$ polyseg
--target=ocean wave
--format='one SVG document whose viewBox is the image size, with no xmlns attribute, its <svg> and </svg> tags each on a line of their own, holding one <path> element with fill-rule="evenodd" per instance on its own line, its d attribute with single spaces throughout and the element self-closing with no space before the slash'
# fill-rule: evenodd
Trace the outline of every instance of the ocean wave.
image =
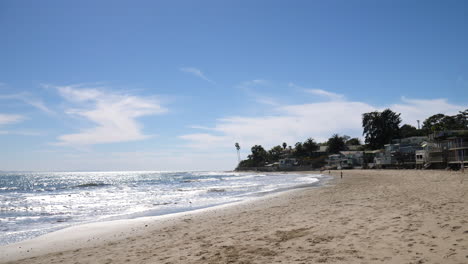
<svg viewBox="0 0 468 264">
<path fill-rule="evenodd" d="M 32 227 L 39 228 L 37 232 L 10 235 L 0 234 L 0 245 L 22 240 L 69 225 L 83 222 L 132 218 L 153 215 L 159 215 L 208 207 L 240 200 L 277 190 L 284 190 L 298 186 L 306 186 L 318 180 L 322 175 L 291 173 L 280 174 L 276 173 L 267 173 L 206 171 L 200 172 L 142 173 L 138 172 L 86 173 L 54 173 L 35 176 L 24 175 L 29 181 L 16 181 L 10 185 L 3 184 L 0 188 L 22 188 L 24 192 L 0 190 L 0 223 L 0 230 L 3 227 L 18 230 L 28 230 Z M 7 218 L 14 222 L 1 222 Z"/>
<path fill-rule="evenodd" d="M 192 179 L 190 180 L 183 180 L 180 182 L 185 183 L 198 182 L 201 180 L 197 179 Z"/>
<path fill-rule="evenodd" d="M 208 171 L 206 172 L 192 172 L 191 174 L 195 176 L 238 176 L 243 175 L 246 173 L 235 172 L 217 171 Z"/>
<path fill-rule="evenodd" d="M 73 188 L 82 188 L 95 187 L 99 187 L 111 185 L 112 184 L 100 183 L 84 183 L 86 184 L 81 184 L 70 187 Z"/>
<path fill-rule="evenodd" d="M 164 202 L 162 203 L 153 203 L 153 206 L 162 206 L 172 204 L 174 203 L 168 202 Z"/>
<path fill-rule="evenodd" d="M 239 176 L 228 178 L 224 178 L 224 180 L 233 181 L 249 179 L 253 179 L 251 178 L 266 176 L 264 175 L 246 175 L 244 176 Z"/>
<path fill-rule="evenodd" d="M 10 222 L 15 222 L 15 223 L 19 221 L 36 220 L 42 219 L 41 216 L 35 215 L 37 216 L 23 216 L 13 217 L 9 217 L 8 220 Z M 1 219 L 5 221 L 5 219 L 0 218 Z"/>
<path fill-rule="evenodd" d="M 213 178 L 202 178 L 198 179 L 189 179 L 183 180 L 180 182 L 184 183 L 199 182 L 205 182 L 218 181 L 221 179 Z"/>
<path fill-rule="evenodd" d="M 301 182 L 313 183 L 318 181 L 320 180 L 315 177 L 300 177 L 296 179 L 296 181 Z"/>
<path fill-rule="evenodd" d="M 72 218 L 71 217 L 67 217 L 65 218 L 60 218 L 55 221 L 57 223 L 69 222 Z"/>
<path fill-rule="evenodd" d="M 17 190 L 20 188 L 16 187 L 0 187 L 0 191 L 7 190 L 8 191 Z"/>
<path fill-rule="evenodd" d="M 206 191 L 208 192 L 214 192 L 218 193 L 222 192 L 226 192 L 226 189 L 222 188 L 211 188 Z"/>
</svg>

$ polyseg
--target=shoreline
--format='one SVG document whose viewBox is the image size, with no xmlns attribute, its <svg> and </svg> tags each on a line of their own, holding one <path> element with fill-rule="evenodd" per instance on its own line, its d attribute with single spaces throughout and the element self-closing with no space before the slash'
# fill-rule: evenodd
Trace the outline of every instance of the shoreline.
<svg viewBox="0 0 468 264">
<path fill-rule="evenodd" d="M 129 193 L 124 193 L 127 204 L 133 204 L 138 210 L 128 206 L 120 208 L 122 201 L 122 195 L 113 195 L 120 192 L 118 184 L 97 184 L 98 188 L 94 188 L 94 180 L 90 179 L 82 180 L 85 184 L 60 187 L 57 193 L 45 193 L 46 197 L 42 199 L 46 205 L 54 205 L 53 209 L 44 213 L 32 213 L 43 209 L 44 204 L 38 203 L 23 203 L 28 213 L 17 222 L 14 213 L 7 219 L 4 213 L 5 233 L 0 234 L 0 246 L 16 243 L 74 226 L 99 222 L 104 222 L 180 213 L 203 209 L 232 203 L 290 189 L 299 188 L 305 186 L 321 184 L 324 177 L 316 173 L 303 176 L 299 172 L 289 176 L 284 173 L 240 173 L 232 172 L 183 173 L 179 175 L 188 175 L 188 180 L 181 180 L 180 185 L 170 186 L 171 190 L 166 190 L 159 198 L 161 185 L 156 179 L 153 189 L 147 189 L 144 193 L 138 190 L 146 188 L 136 186 Z M 72 201 L 77 197 L 81 200 L 81 196 L 92 197 L 100 194 L 106 192 L 103 201 L 97 201 L 98 215 L 94 214 L 89 210 L 80 213 L 76 208 L 83 206 L 93 208 L 89 201 Z M 28 225 L 27 219 L 31 216 L 38 219 Z M 56 196 L 65 202 L 47 202 L 57 200 Z M 103 208 L 103 204 L 110 204 L 110 209 Z M 244 187 L 239 187 L 235 182 L 241 182 Z M 260 186 L 250 190 L 249 186 Z M 64 193 L 60 193 L 62 189 L 68 190 Z M 32 194 L 28 199 L 35 199 Z M 144 200 L 134 199 L 138 196 Z M 101 186 L 105 189 L 107 191 L 101 191 Z M 133 197 L 132 191 L 138 195 Z M 91 186 L 89 192 L 87 184 Z M 46 216 L 43 222 L 42 215 Z M 256 177 L 260 175 L 269 177 Z M 153 194 L 148 196 L 148 191 Z M 272 179 L 266 181 L 260 179 Z M 225 182 L 224 173 L 227 177 Z M 308 177 L 314 178 L 309 181 Z M 12 212 L 16 212 L 12 207 Z M 204 183 L 206 178 L 207 184 Z"/>
<path fill-rule="evenodd" d="M 0 251 L 4 252 L 0 258 L 0 263 L 15 261 L 26 258 L 30 258 L 42 255 L 77 249 L 84 245 L 91 247 L 109 241 L 128 238 L 132 236 L 144 234 L 146 228 L 150 225 L 154 228 L 161 228 L 167 225 L 171 225 L 175 222 L 180 222 L 182 217 L 191 217 L 206 214 L 215 214 L 221 210 L 230 211 L 257 203 L 266 201 L 288 193 L 310 188 L 319 188 L 324 186 L 334 179 L 328 175 L 323 174 L 317 182 L 289 187 L 284 189 L 279 189 L 256 194 L 243 200 L 231 202 L 205 207 L 166 214 L 151 216 L 147 216 L 109 220 L 78 224 L 56 230 L 36 237 L 13 243 L 4 245 L 0 245 Z M 321 174 L 314 171 L 302 171 L 300 172 L 293 172 L 299 174 Z M 283 174 L 286 172 L 270 172 L 270 174 Z M 262 174 L 266 172 L 257 172 L 251 172 Z"/>
<path fill-rule="evenodd" d="M 85 228 L 78 233 L 93 238 L 72 241 L 70 237 L 66 238 L 69 243 L 58 243 L 66 234 L 56 234 L 56 246 L 51 253 L 51 238 L 47 236 L 27 242 L 34 247 L 29 253 L 27 247 L 6 249 L 0 247 L 8 256 L 2 257 L 0 262 L 16 259 L 13 263 L 255 263 L 461 263 L 468 262 L 468 174 L 457 172 L 402 170 L 343 170 L 344 177 L 340 180 L 340 171 L 333 171 L 331 183 L 317 188 L 295 189 L 262 197 L 223 208 L 209 208 L 202 213 L 186 212 L 174 218 L 127 221 L 117 226 L 104 226 L 101 234 Z"/>
</svg>

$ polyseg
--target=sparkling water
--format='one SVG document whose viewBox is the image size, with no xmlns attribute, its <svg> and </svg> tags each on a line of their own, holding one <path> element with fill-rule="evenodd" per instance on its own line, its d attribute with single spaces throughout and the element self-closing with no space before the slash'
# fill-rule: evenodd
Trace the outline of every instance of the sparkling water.
<svg viewBox="0 0 468 264">
<path fill-rule="evenodd" d="M 238 172 L 147 172 L 4 172 L 0 172 L 0 244 L 9 244 L 50 232 L 76 224 L 92 222 L 160 215 L 208 207 L 242 200 L 270 192 L 318 183 L 323 176 L 318 174 L 301 174 L 289 173 L 285 174 Z"/>
</svg>

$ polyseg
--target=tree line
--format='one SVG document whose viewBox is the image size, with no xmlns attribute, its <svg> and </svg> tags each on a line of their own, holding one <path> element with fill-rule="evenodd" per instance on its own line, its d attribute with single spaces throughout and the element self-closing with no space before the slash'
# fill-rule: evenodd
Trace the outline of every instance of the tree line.
<svg viewBox="0 0 468 264">
<path fill-rule="evenodd" d="M 362 114 L 362 119 L 363 135 L 365 140 L 363 145 L 358 138 L 352 138 L 345 135 L 333 134 L 326 142 L 318 143 L 312 138 L 308 138 L 303 142 L 296 142 L 293 147 L 284 142 L 281 144 L 273 147 L 267 151 L 260 145 L 256 145 L 251 148 L 251 153 L 246 160 L 241 160 L 238 167 L 256 167 L 279 161 L 285 155 L 295 158 L 300 165 L 319 165 L 324 163 L 327 156 L 341 151 L 348 150 L 348 146 L 355 145 L 359 145 L 361 150 L 374 150 L 383 148 L 385 144 L 389 144 L 392 140 L 416 136 L 426 136 L 434 132 L 448 130 L 461 130 L 468 129 L 468 109 L 459 112 L 458 114 L 451 116 L 440 114 L 433 115 L 424 120 L 420 129 L 408 124 L 400 125 L 402 121 L 400 117 L 401 113 L 397 113 L 389 109 L 386 109 L 381 112 L 377 111 Z M 321 152 L 317 152 L 321 146 L 327 146 L 325 155 Z M 241 147 L 236 142 L 236 149 Z"/>
<path fill-rule="evenodd" d="M 376 111 L 363 114 L 362 119 L 363 134 L 365 138 L 366 148 L 371 150 L 380 149 L 386 144 L 390 143 L 394 139 L 398 139 L 416 136 L 426 136 L 434 132 L 448 130 L 461 130 L 468 129 L 468 109 L 459 112 L 458 114 L 451 116 L 440 114 L 433 115 L 425 119 L 420 129 L 408 124 L 400 126 L 401 122 L 400 113 L 396 113 L 389 109 L 387 109 L 381 112 Z"/>
</svg>

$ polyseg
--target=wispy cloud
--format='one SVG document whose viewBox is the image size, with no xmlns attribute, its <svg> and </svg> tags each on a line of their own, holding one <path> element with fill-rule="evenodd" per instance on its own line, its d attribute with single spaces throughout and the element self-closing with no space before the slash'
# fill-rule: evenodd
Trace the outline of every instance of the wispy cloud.
<svg viewBox="0 0 468 264">
<path fill-rule="evenodd" d="M 17 94 L 0 95 L 0 100 L 19 100 L 31 105 L 37 108 L 43 108 L 40 110 L 46 111 L 50 111 L 42 103 L 40 100 L 36 100 L 31 97 L 28 93 L 19 93 Z M 24 115 L 18 114 L 4 114 L 0 113 L 0 126 L 10 125 L 21 122 L 27 118 Z M 13 135 L 32 136 L 36 136 L 41 134 L 41 133 L 29 131 L 26 131 L 15 129 L 11 130 L 0 130 L 0 135 Z"/>
<path fill-rule="evenodd" d="M 0 125 L 5 125 L 10 124 L 17 123 L 25 119 L 25 117 L 21 115 L 15 114 L 1 114 L 0 112 Z"/>
<path fill-rule="evenodd" d="M 40 110 L 49 114 L 54 114 L 54 111 L 53 111 L 47 107 L 43 101 L 39 99 L 28 93 L 23 92 L 23 93 L 12 94 L 4 95 L 0 95 L 0 99 L 13 100 L 18 100 L 30 105 Z"/>
<path fill-rule="evenodd" d="M 331 92 L 326 91 L 321 89 L 311 89 L 306 91 L 310 93 L 316 95 L 325 97 L 331 100 L 337 101 L 338 100 L 342 100 L 344 99 L 344 95 L 339 94 Z"/>
<path fill-rule="evenodd" d="M 288 87 L 298 89 L 303 91 L 307 93 L 313 94 L 329 100 L 336 101 L 346 100 L 344 95 L 328 91 L 321 89 L 307 89 L 293 83 L 289 83 L 288 86 Z"/>
<path fill-rule="evenodd" d="M 233 142 L 238 142 L 249 148 L 256 144 L 261 144 L 264 146 L 269 147 L 286 142 L 292 145 L 296 142 L 304 140 L 310 136 L 321 142 L 325 141 L 329 137 L 334 133 L 339 132 L 348 134 L 354 136 L 360 136 L 362 131 L 361 124 L 361 114 L 367 112 L 375 110 L 376 108 L 368 104 L 357 102 L 349 102 L 345 103 L 337 102 L 323 102 L 321 103 L 316 103 L 275 107 L 272 111 L 278 114 L 273 115 L 249 117 L 250 116 L 237 116 L 221 118 L 217 120 L 215 125 L 210 133 L 197 133 L 184 135 L 179 138 L 189 141 L 187 146 L 198 149 L 205 149 L 210 148 L 215 149 L 232 147 Z"/>
<path fill-rule="evenodd" d="M 267 80 L 259 79 L 255 79 L 253 80 L 245 81 L 235 86 L 237 88 L 242 90 L 246 93 L 248 97 L 252 99 L 257 103 L 265 105 L 274 106 L 275 106 L 279 105 L 278 100 L 270 96 L 268 96 L 264 94 L 259 93 L 257 90 L 262 87 L 268 87 L 271 83 Z"/>
<path fill-rule="evenodd" d="M 57 145 L 76 146 L 78 147 L 96 144 L 132 141 L 145 139 L 149 136 L 142 133 L 142 126 L 137 122 L 137 118 L 148 115 L 162 114 L 167 111 L 157 100 L 146 98 L 93 88 L 85 88 L 78 86 L 60 86 L 56 88 L 60 95 L 70 103 L 75 104 L 77 108 L 68 109 L 66 113 L 73 116 L 82 117 L 97 125 L 95 127 L 83 129 L 78 133 L 62 135 L 58 137 Z"/>
<path fill-rule="evenodd" d="M 39 136 L 43 135 L 43 133 L 31 131 L 16 131 L 18 130 L 12 131 L 0 130 L 0 135 L 13 135 L 30 136 Z"/>
<path fill-rule="evenodd" d="M 195 125 L 190 126 L 188 127 L 194 129 L 207 130 L 212 130 L 214 129 L 210 127 Z"/>
<path fill-rule="evenodd" d="M 397 112 L 401 113 L 403 124 L 408 123 L 416 126 L 416 120 L 422 120 L 436 113 L 454 114 L 458 111 L 467 108 L 463 106 L 449 103 L 446 99 L 435 99 L 429 100 L 402 98 L 400 102 L 389 105 L 372 105 L 364 102 L 350 101 L 340 96 L 335 98 L 334 93 L 323 91 L 327 99 L 334 98 L 333 100 L 325 100 L 321 102 L 316 102 L 303 104 L 281 105 L 272 107 L 270 112 L 275 114 L 260 116 L 238 116 L 224 117 L 217 120 L 211 131 L 204 133 L 187 134 L 180 137 L 188 142 L 188 146 L 199 149 L 207 149 L 232 148 L 233 141 L 249 148 L 253 145 L 258 144 L 269 147 L 285 142 L 292 145 L 296 142 L 312 137 L 320 142 L 326 141 L 334 133 L 346 134 L 355 137 L 362 137 L 362 114 L 368 112 L 377 110 L 381 111 L 388 107 Z"/>
<path fill-rule="evenodd" d="M 197 77 L 214 84 L 215 82 L 207 77 L 201 70 L 193 67 L 184 67 L 180 68 L 180 71 L 191 74 Z"/>
<path fill-rule="evenodd" d="M 206 133 L 198 133 L 194 134 L 189 134 L 180 136 L 181 139 L 187 140 L 193 142 L 188 146 L 195 148 L 201 149 L 208 148 L 212 148 L 214 144 L 215 145 L 222 146 L 226 143 L 226 136 L 217 136 L 212 134 Z"/>
<path fill-rule="evenodd" d="M 466 106 L 458 105 L 449 103 L 447 99 L 443 98 L 435 99 L 412 99 L 404 97 L 401 97 L 401 102 L 396 103 L 389 106 L 392 110 L 401 113 L 403 121 L 414 126 L 417 126 L 417 120 L 424 121 L 428 117 L 432 115 L 440 113 L 448 115 L 453 115 L 467 108 Z"/>
<path fill-rule="evenodd" d="M 25 163 L 23 160 L 0 160 L 0 164 L 4 170 L 30 170 L 49 171 L 53 170 L 58 171 L 80 171 L 100 171 L 107 170 L 116 171 L 143 170 L 150 171 L 156 168 L 160 171 L 169 170 L 225 170 L 229 168 L 233 168 L 236 164 L 237 158 L 235 151 L 227 152 L 218 152 L 210 150 L 205 152 L 192 150 L 188 151 L 185 149 L 179 150 L 172 147 L 167 149 L 158 149 L 151 152 L 141 151 L 137 151 L 101 152 L 97 151 L 89 152 L 79 152 L 67 149 L 61 149 L 47 150 L 41 149 L 33 150 L 35 155 L 42 155 L 47 156 L 43 159 L 34 159 L 30 162 Z M 54 157 L 48 162 L 44 162 L 49 157 Z M 55 161 L 60 160 L 60 162 Z"/>
<path fill-rule="evenodd" d="M 275 106 L 279 105 L 278 101 L 272 97 L 262 96 L 257 95 L 255 98 L 256 102 L 262 104 L 266 105 Z"/>
<path fill-rule="evenodd" d="M 264 86 L 269 84 L 270 82 L 268 80 L 260 79 L 253 79 L 255 80 L 251 80 L 245 81 L 237 85 L 238 88 L 243 88 L 243 89 L 247 88 L 251 88 L 257 86 Z"/>
<path fill-rule="evenodd" d="M 18 123 L 24 120 L 25 118 L 24 116 L 16 114 L 1 114 L 0 112 L 0 126 L 10 125 L 11 124 Z M 17 134 L 22 134 L 17 131 L 1 130 L 0 131 L 0 135 Z"/>
</svg>

